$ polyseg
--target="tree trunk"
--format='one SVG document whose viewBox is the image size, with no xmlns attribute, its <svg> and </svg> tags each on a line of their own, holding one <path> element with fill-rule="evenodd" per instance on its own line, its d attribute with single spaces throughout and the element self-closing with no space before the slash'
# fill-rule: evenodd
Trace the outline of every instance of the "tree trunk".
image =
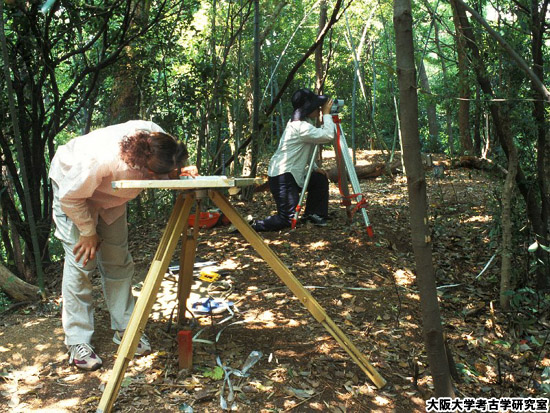
<svg viewBox="0 0 550 413">
<path fill-rule="evenodd" d="M 40 297 L 40 292 L 39 288 L 27 283 L 16 276 L 0 263 L 0 289 L 16 301 L 37 301 Z"/>
<path fill-rule="evenodd" d="M 259 84 L 260 80 L 260 19 L 259 0 L 254 0 L 254 56 L 252 110 L 252 140 L 247 152 L 247 161 L 243 170 L 247 177 L 255 177 L 257 172 L 257 167 L 261 135 L 261 131 L 259 119 L 260 101 L 261 97 Z M 243 198 L 247 200 L 251 199 L 253 195 L 253 188 L 245 188 L 242 193 Z"/>
<path fill-rule="evenodd" d="M 461 154 L 473 155 L 473 148 L 470 130 L 469 112 L 470 108 L 470 99 L 471 95 L 470 86 L 470 82 L 468 78 L 468 67 L 465 43 L 461 26 L 461 13 L 465 13 L 457 7 L 456 0 L 450 1 L 452 7 L 453 17 L 456 33 L 456 45 L 458 61 L 459 105 L 458 119 L 459 135 L 461 146 Z"/>
<path fill-rule="evenodd" d="M 435 153 L 439 153 L 439 148 L 438 127 L 436 105 L 430 89 L 429 80 L 425 70 L 424 62 L 421 60 L 419 64 L 419 77 L 422 88 L 426 95 L 425 98 L 427 102 L 427 112 L 429 136 L 428 143 L 429 152 Z"/>
<path fill-rule="evenodd" d="M 550 230 L 549 226 L 550 212 L 550 136 L 548 133 L 548 122 L 545 116 L 545 107 L 544 96 L 533 80 L 531 86 L 534 96 L 532 113 L 536 124 L 537 148 L 537 183 L 538 189 L 541 199 L 541 221 L 547 224 L 543 227 L 544 233 L 538 234 L 543 244 L 549 245 L 550 239 Z M 532 69 L 537 78 L 542 82 L 544 81 L 544 57 L 543 53 L 544 37 L 545 28 L 547 24 L 545 18 L 548 8 L 549 0 L 542 1 L 539 12 L 539 1 L 531 0 L 531 32 L 532 36 L 531 47 L 533 59 L 533 65 Z M 545 278 L 550 280 L 550 254 L 540 250 L 537 257 L 545 263 L 546 273 Z M 543 285 L 545 280 L 539 280 L 539 284 Z"/>
<path fill-rule="evenodd" d="M 112 95 L 113 99 L 109 108 L 111 121 L 112 124 L 120 123 L 139 118 L 141 102 L 141 96 L 140 92 L 143 80 L 142 70 L 139 65 L 137 53 L 134 46 L 130 44 L 124 48 L 123 57 L 114 67 L 114 77 Z M 148 9 L 150 3 L 148 1 L 134 0 L 130 2 L 134 12 L 131 19 L 130 28 L 130 32 L 135 27 L 145 25 L 147 21 L 149 12 Z"/>
<path fill-rule="evenodd" d="M 516 51 L 504 40 L 500 34 L 489 25 L 478 12 L 470 7 L 462 0 L 452 0 L 459 4 L 461 9 L 468 11 L 476 21 L 484 27 L 491 37 L 497 41 L 503 49 L 517 65 L 530 79 L 533 85 L 541 94 L 546 102 L 550 104 L 550 92 L 545 86 L 543 82 Z M 543 1 L 544 6 L 541 9 L 547 10 L 548 0 Z M 541 27 L 542 29 L 546 24 L 545 20 L 542 20 L 543 24 Z M 538 2 L 534 1 L 535 8 Z"/>
<path fill-rule="evenodd" d="M 257 172 L 257 164 L 259 155 L 260 139 L 260 98 L 261 100 L 260 87 L 261 43 L 260 34 L 260 9 L 259 0 L 254 0 L 254 68 L 253 91 L 253 113 L 252 132 L 254 137 L 252 143 L 252 158 L 250 176 L 255 177 Z"/>
<path fill-rule="evenodd" d="M 41 251 L 39 239 L 39 233 L 34 210 L 40 211 L 40 195 L 37 200 L 35 193 L 34 203 L 31 197 L 31 191 L 28 168 L 30 164 L 25 162 L 26 158 L 24 154 L 24 150 L 19 125 L 20 118 L 16 109 L 14 93 L 11 79 L 10 66 L 10 62 L 5 33 L 4 22 L 3 1 L 0 4 L 0 15 L 1 19 L 0 26 L 0 38 L 3 62 L 3 69 L 6 85 L 6 92 L 8 96 L 9 108 L 13 130 L 13 138 L 15 145 L 21 173 L 23 187 L 24 197 L 20 200 L 26 213 L 26 217 L 28 221 L 29 229 L 31 236 L 31 243 L 35 267 L 40 291 L 44 297 L 45 291 Z M 35 208 L 36 201 L 38 201 L 38 208 Z"/>
<path fill-rule="evenodd" d="M 21 239 L 17 227 L 12 219 L 10 219 L 9 214 L 0 206 L 0 211 L 2 214 L 0 221 L 2 228 L 2 234 L 7 253 L 8 261 L 12 260 L 16 269 L 18 274 L 23 277 L 26 281 L 31 282 L 33 273 L 32 268 L 26 265 L 22 248 Z M 5 196 L 11 198 L 11 202 L 15 204 L 15 194 L 12 185 L 13 181 L 6 167 L 2 165 L 0 180 L 0 191 Z"/>
<path fill-rule="evenodd" d="M 316 93 L 321 93 L 323 88 L 324 78 L 323 53 L 323 42 L 320 42 L 317 47 L 315 51 L 315 61 L 316 83 L 315 89 Z M 318 35 L 322 32 L 327 20 L 327 4 L 326 0 L 321 0 L 320 3 L 319 24 L 318 31 Z"/>
<path fill-rule="evenodd" d="M 480 89 L 478 85 L 476 88 L 475 110 L 474 115 L 474 133 L 473 142 L 474 140 L 473 149 L 473 154 L 476 156 L 481 156 L 482 151 L 481 148 L 481 144 L 482 138 L 481 140 L 482 118 L 482 105 L 480 99 Z"/>
<path fill-rule="evenodd" d="M 435 14 L 431 9 L 428 2 L 424 1 L 425 6 L 428 8 L 432 17 L 434 29 L 434 40 L 440 60 L 443 76 L 443 80 L 444 84 L 448 84 L 449 78 L 446 64 L 439 37 L 439 26 Z M 449 152 L 450 157 L 454 157 L 454 137 L 452 123 L 452 112 L 451 108 L 454 103 L 450 96 L 446 96 L 444 103 L 446 124 L 447 136 Z"/>
<path fill-rule="evenodd" d="M 435 276 L 432 261 L 432 251 L 427 212 L 426 182 L 422 165 L 418 125 L 418 105 L 413 41 L 411 0 L 394 0 L 394 18 L 397 72 L 399 85 L 400 107 L 404 156 L 406 166 L 409 197 L 411 233 L 413 247 L 417 268 L 417 283 L 419 289 L 425 345 L 434 385 L 436 397 L 454 397 L 454 393 L 445 348 L 436 288 Z"/>
<path fill-rule="evenodd" d="M 506 311 L 510 309 L 510 300 L 511 296 L 507 293 L 511 290 L 512 260 L 514 253 L 512 234 L 512 229 L 513 223 L 511 213 L 511 203 L 514 191 L 518 160 L 517 151 L 514 145 L 511 145 L 511 149 L 508 161 L 508 172 L 503 186 L 502 195 L 502 212 L 501 216 L 502 234 L 502 246 L 501 276 L 500 289 L 500 304 L 502 309 Z"/>
</svg>

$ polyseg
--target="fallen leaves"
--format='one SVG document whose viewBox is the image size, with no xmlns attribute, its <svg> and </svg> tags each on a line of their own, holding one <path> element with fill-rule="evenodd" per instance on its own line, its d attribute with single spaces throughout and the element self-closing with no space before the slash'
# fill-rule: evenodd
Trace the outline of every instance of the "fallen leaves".
<svg viewBox="0 0 550 413">
<path fill-rule="evenodd" d="M 193 321 L 205 329 L 203 336 L 212 342 L 221 334 L 216 346 L 194 343 L 194 371 L 178 371 L 174 329 L 168 332 L 166 319 L 151 319 L 146 330 L 158 352 L 131 363 L 116 406 L 125 412 L 149 411 L 153 405 L 156 413 L 179 411 L 219 411 L 223 374 L 215 359 L 219 354 L 225 366 L 239 369 L 251 350 L 261 350 L 265 355 L 250 372 L 250 377 L 233 380 L 236 401 L 243 412 L 299 411 L 303 408 L 326 412 L 395 411 L 422 411 L 424 399 L 433 389 L 423 342 L 419 297 L 416 288 L 414 258 L 411 252 L 405 179 L 378 179 L 362 183 L 369 197 L 369 213 L 375 232 L 375 239 L 367 239 L 361 225 L 347 226 L 337 193 L 332 188 L 330 209 L 334 216 L 326 228 L 303 226 L 294 231 L 261 234 L 320 303 L 329 315 L 389 382 L 387 389 L 377 390 L 338 344 L 308 312 L 249 246 L 239 234 L 228 235 L 222 227 L 200 233 L 197 255 L 201 260 L 218 262 L 226 271 L 219 279 L 230 284 L 230 298 L 236 305 L 235 325 L 219 324 L 224 315 Z M 442 181 L 432 213 L 434 258 L 438 284 L 461 284 L 441 291 L 439 297 L 445 328 L 462 382 L 457 385 L 462 393 L 480 397 L 503 395 L 540 394 L 550 388 L 550 361 L 543 331 L 531 325 L 517 329 L 510 317 L 490 305 L 498 295 L 497 266 L 493 265 L 480 278 L 475 279 L 492 255 L 488 236 L 491 226 L 483 200 L 487 198 L 490 185 L 483 186 L 457 171 L 453 171 L 454 189 Z M 49 367 L 30 381 L 18 380 L 15 386 L 12 373 L 20 368 L 2 359 L 0 363 L 3 396 L 14 406 L 50 399 L 51 403 L 73 397 L 78 389 L 78 404 L 85 411 L 94 411 L 108 372 L 100 376 L 81 374 L 69 368 Z M 18 364 L 33 359 L 34 348 L 25 348 L 26 339 L 38 327 L 31 314 L 15 314 L 2 321 L 4 326 L 28 326 L 7 338 L 0 336 L 0 354 L 19 354 Z M 159 221 L 131 227 L 131 245 L 139 272 L 145 272 L 157 246 L 160 230 L 166 222 Z M 236 205 L 244 215 L 263 216 L 274 206 L 270 194 L 259 194 L 256 202 Z M 115 350 L 108 332 L 96 338 L 106 363 L 111 363 Z M 108 325 L 108 313 L 102 304 L 99 283 L 95 277 L 95 291 L 100 304 L 97 313 L 103 329 Z M 60 338 L 52 354 L 52 359 L 65 351 Z M 42 321 L 58 329 L 57 313 L 55 319 Z M 177 276 L 172 278 L 170 286 L 174 287 Z M 548 322 L 542 315 L 538 323 Z"/>
</svg>

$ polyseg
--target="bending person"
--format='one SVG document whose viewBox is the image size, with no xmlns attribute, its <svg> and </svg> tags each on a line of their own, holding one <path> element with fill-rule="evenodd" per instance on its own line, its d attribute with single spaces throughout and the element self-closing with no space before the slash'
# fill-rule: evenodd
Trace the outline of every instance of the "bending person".
<svg viewBox="0 0 550 413">
<path fill-rule="evenodd" d="M 153 122 L 141 121 L 130 121 L 125 123 L 107 127 L 73 139 L 58 148 L 52 161 L 49 173 L 53 188 L 53 216 L 56 226 L 55 236 L 61 240 L 65 253 L 62 286 L 62 323 L 69 352 L 69 363 L 83 370 L 94 370 L 102 366 L 102 360 L 95 352 L 91 344 L 94 325 L 91 273 L 97 267 L 101 275 L 104 297 L 111 319 L 111 327 L 114 331 L 113 341 L 119 345 L 134 307 L 134 298 L 131 291 L 134 264 L 128 249 L 128 233 L 126 213 L 126 204 L 140 193 L 141 189 L 112 190 L 111 181 L 126 179 L 164 179 L 181 175 L 198 176 L 197 169 L 194 165 L 182 168 L 188 157 L 188 152 L 184 144 L 168 134 Z M 152 351 L 146 336 L 142 336 L 135 354 L 142 355 Z"/>
<path fill-rule="evenodd" d="M 330 114 L 332 100 L 326 96 L 318 95 L 307 89 L 300 89 L 292 95 L 293 114 L 284 131 L 276 151 L 270 161 L 268 172 L 269 187 L 277 206 L 277 214 L 264 219 L 252 222 L 252 227 L 257 231 L 274 231 L 290 227 L 295 214 L 301 191 L 304 185 L 307 172 L 315 145 L 328 143 L 333 141 L 335 133 L 335 125 Z M 325 226 L 328 214 L 329 186 L 328 179 L 325 172 L 314 166 L 307 189 L 308 193 L 304 218 L 320 226 Z M 323 124 L 317 128 L 312 122 L 322 114 Z"/>
</svg>

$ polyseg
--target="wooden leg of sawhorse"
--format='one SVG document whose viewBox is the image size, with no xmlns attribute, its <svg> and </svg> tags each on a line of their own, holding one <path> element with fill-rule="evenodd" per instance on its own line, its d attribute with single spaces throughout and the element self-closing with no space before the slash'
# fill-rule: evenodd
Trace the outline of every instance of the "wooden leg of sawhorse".
<svg viewBox="0 0 550 413">
<path fill-rule="evenodd" d="M 264 242 L 263 240 L 240 215 L 222 194 L 214 190 L 209 190 L 209 196 L 212 200 L 229 219 L 244 237 L 275 272 L 287 286 L 309 311 L 318 322 L 320 322 L 372 381 L 378 388 L 382 388 L 387 382 L 370 363 L 367 359 L 355 346 L 337 325 L 332 321 L 323 308 L 268 246 Z"/>
<path fill-rule="evenodd" d="M 182 323 L 186 315 L 187 301 L 190 295 L 193 279 L 193 272 L 195 260 L 197 240 L 199 229 L 200 205 L 200 199 L 198 199 L 195 217 L 194 227 L 191 229 L 192 233 L 188 235 L 189 229 L 187 222 L 184 228 L 182 238 L 182 243 L 180 255 L 180 271 L 178 281 L 178 291 L 177 295 L 178 303 L 178 323 Z"/>
<path fill-rule="evenodd" d="M 117 358 L 97 409 L 97 413 L 110 412 L 118 394 L 127 366 L 133 357 L 151 311 L 153 305 L 156 300 L 157 294 L 184 226 L 187 221 L 195 196 L 194 192 L 189 192 L 183 200 L 183 195 L 179 195 L 145 280 L 117 353 Z"/>
</svg>

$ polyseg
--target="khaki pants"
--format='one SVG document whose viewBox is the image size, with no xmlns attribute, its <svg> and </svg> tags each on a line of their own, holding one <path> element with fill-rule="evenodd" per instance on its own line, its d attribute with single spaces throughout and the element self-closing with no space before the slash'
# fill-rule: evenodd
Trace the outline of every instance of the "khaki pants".
<svg viewBox="0 0 550 413">
<path fill-rule="evenodd" d="M 94 323 L 91 274 L 97 267 L 101 275 L 104 296 L 107 307 L 111 317 L 111 328 L 115 330 L 125 330 L 134 307 L 134 298 L 131 290 L 134 271 L 134 264 L 131 255 L 128 250 L 128 233 L 126 213 L 109 226 L 100 216 L 96 229 L 101 241 L 100 248 L 94 260 L 90 260 L 85 267 L 81 261 L 77 263 L 73 253 L 73 249 L 79 239 L 80 234 L 78 228 L 61 210 L 57 193 L 57 185 L 53 183 L 54 192 L 53 211 L 53 216 L 56 227 L 55 236 L 61 240 L 65 251 L 65 256 L 62 285 L 62 322 L 65 334 L 65 342 L 66 346 L 84 343 L 90 343 L 94 330 Z"/>
</svg>

